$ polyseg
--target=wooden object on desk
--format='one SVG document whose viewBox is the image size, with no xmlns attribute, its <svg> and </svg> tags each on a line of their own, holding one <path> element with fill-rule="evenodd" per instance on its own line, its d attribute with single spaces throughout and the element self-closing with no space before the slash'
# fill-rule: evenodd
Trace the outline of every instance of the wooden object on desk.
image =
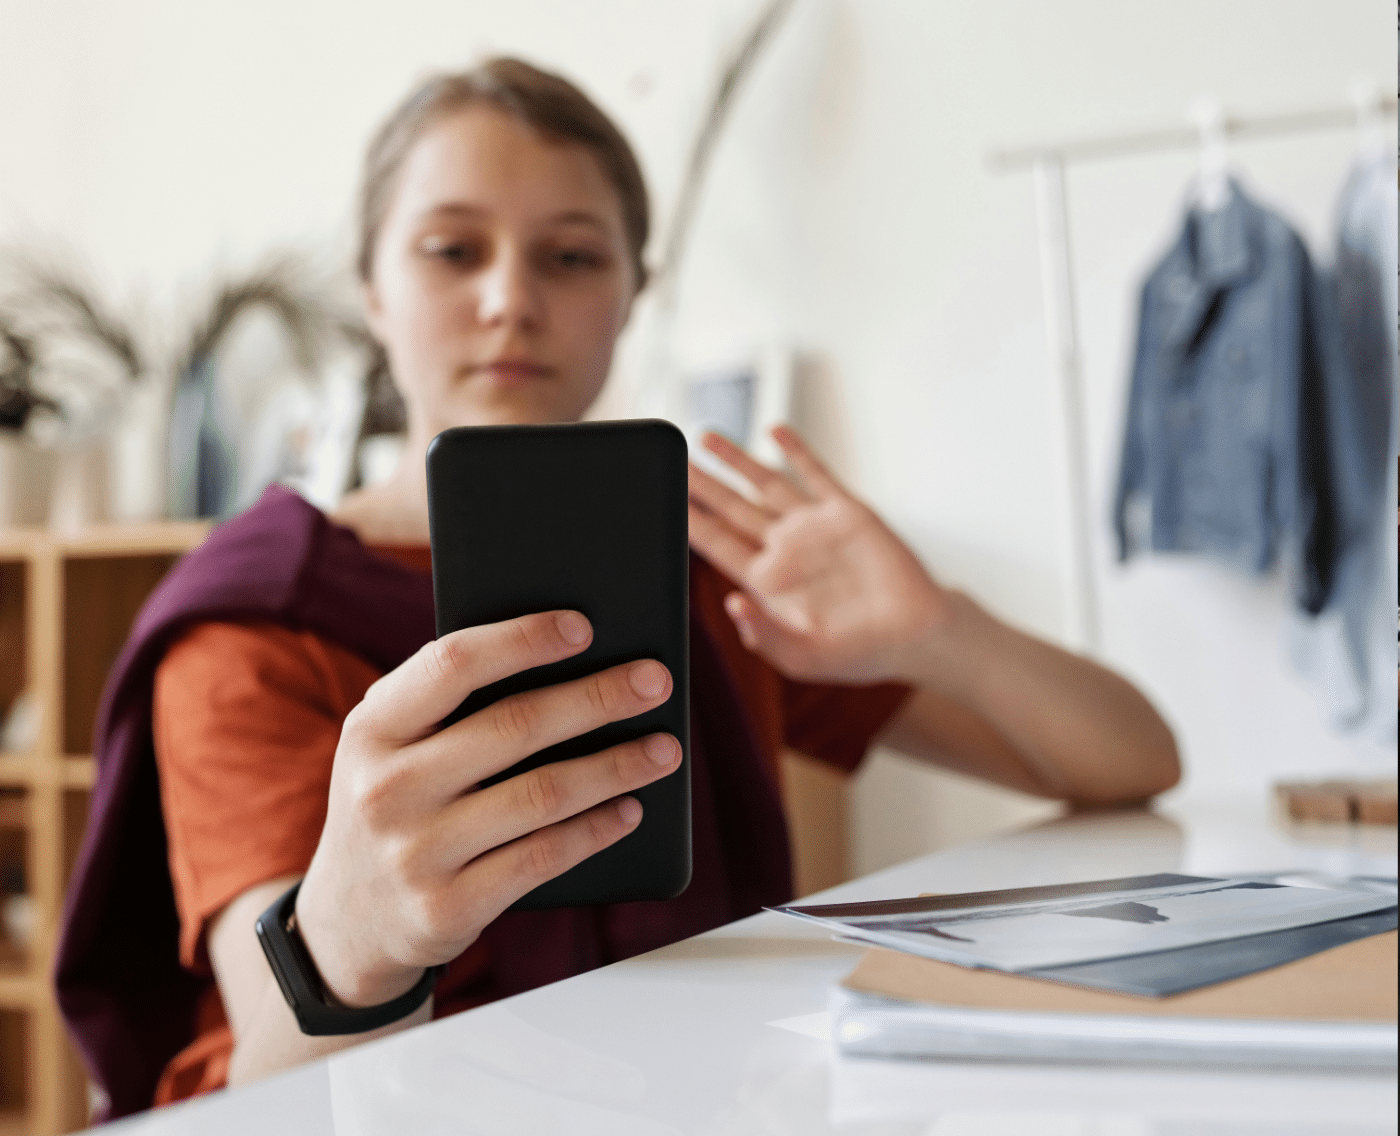
<svg viewBox="0 0 1400 1136">
<path fill-rule="evenodd" d="M 1370 780 L 1333 780 L 1314 782 L 1284 782 L 1276 784 L 1275 789 L 1286 813 L 1292 820 L 1334 823 L 1352 823 L 1393 826 L 1397 824 L 1397 781 L 1393 779 Z"/>
<path fill-rule="evenodd" d="M 1397 932 L 1390 931 L 1223 983 L 1159 999 L 1081 988 L 1035 978 L 988 970 L 977 970 L 881 948 L 871 948 L 843 983 L 849 989 L 891 998 L 957 1008 L 1042 1013 L 1260 1020 L 1394 1022 L 1397 1014 Z"/>
<path fill-rule="evenodd" d="M 105 677 L 147 595 L 180 555 L 202 542 L 209 528 L 204 522 L 175 522 L 125 526 L 98 526 L 68 535 L 37 529 L 0 530 L 0 715 L 6 714 L 23 693 L 34 711 L 33 728 L 22 752 L 0 752 L 0 855 L 18 856 L 33 915 L 33 930 L 24 943 L 6 939 L 0 950 L 0 1131 L 23 1131 L 32 1136 L 49 1136 L 87 1125 L 88 1107 L 86 1076 L 68 1041 L 53 995 L 51 975 L 66 885 L 84 830 L 95 767 L 91 753 L 94 720 Z"/>
</svg>

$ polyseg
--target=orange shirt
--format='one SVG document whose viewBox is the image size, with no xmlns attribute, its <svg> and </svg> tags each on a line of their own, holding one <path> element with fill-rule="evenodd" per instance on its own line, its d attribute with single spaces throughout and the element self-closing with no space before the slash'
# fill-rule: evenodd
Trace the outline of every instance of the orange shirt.
<svg viewBox="0 0 1400 1136">
<path fill-rule="evenodd" d="M 318 843 L 326 812 L 331 768 L 343 720 L 380 675 L 370 664 L 332 641 L 269 622 L 212 622 L 195 626 L 174 643 L 157 670 L 153 711 L 154 741 L 175 898 L 181 921 L 180 955 L 184 965 L 201 974 L 211 973 L 204 936 L 209 920 L 248 888 L 278 876 L 304 874 Z M 712 632 L 743 693 L 766 759 L 775 767 L 784 745 L 849 771 L 857 765 L 872 739 L 909 692 L 898 685 L 859 687 L 800 683 L 786 679 L 743 646 L 721 603 L 734 585 L 701 561 L 691 579 L 691 605 Z M 211 985 L 199 1008 L 196 1039 L 170 1062 L 157 1090 L 157 1105 L 224 1086 L 233 1042 L 216 986 Z M 455 961 L 438 987 L 434 1016 L 441 1017 L 489 1000 L 489 960 L 479 942 Z M 430 571 L 428 549 L 379 549 L 414 568 Z"/>
</svg>

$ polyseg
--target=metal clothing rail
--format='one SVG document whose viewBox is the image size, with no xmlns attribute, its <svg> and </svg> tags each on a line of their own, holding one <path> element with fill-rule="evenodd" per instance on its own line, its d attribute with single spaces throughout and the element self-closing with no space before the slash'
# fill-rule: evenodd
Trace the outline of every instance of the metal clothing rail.
<svg viewBox="0 0 1400 1136">
<path fill-rule="evenodd" d="M 1073 140 L 998 151 L 989 156 L 989 164 L 995 172 L 1008 172 L 1037 165 L 1046 161 L 1077 162 L 1170 150 L 1197 149 L 1201 144 L 1201 129 L 1197 126 L 1183 126 Z M 1355 128 L 1361 115 L 1370 110 L 1382 115 L 1395 115 L 1397 107 L 1397 98 L 1387 96 L 1368 103 L 1367 107 L 1328 107 L 1264 116 L 1238 117 L 1224 116 L 1221 125 L 1228 138 L 1248 139 Z"/>
<path fill-rule="evenodd" d="M 1067 164 L 1194 148 L 1202 153 L 1202 169 L 1218 176 L 1224 174 L 1224 140 L 1273 137 L 1352 128 L 1379 145 L 1381 117 L 1396 115 L 1397 99 L 1368 90 L 1356 90 L 1351 107 L 1327 107 L 1260 116 L 1236 117 L 1227 115 L 1218 103 L 1204 99 L 1193 106 L 1194 127 L 1170 127 L 997 151 L 987 158 L 993 172 L 1032 171 L 1035 199 L 1047 345 L 1058 381 L 1060 430 L 1064 443 L 1068 539 L 1062 545 L 1063 570 L 1068 582 L 1068 636 L 1072 645 L 1089 654 L 1097 653 L 1100 643 L 1099 613 L 1092 558 L 1092 540 L 1080 353 L 1065 174 Z"/>
</svg>

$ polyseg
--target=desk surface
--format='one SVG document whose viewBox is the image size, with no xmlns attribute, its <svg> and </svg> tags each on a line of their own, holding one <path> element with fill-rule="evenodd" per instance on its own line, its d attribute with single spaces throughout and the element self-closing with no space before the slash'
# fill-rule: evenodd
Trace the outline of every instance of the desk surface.
<svg viewBox="0 0 1400 1136">
<path fill-rule="evenodd" d="M 1395 1131 L 1395 1078 L 1187 1072 L 940 1062 L 838 1061 L 821 1036 L 828 988 L 853 967 L 861 952 L 795 920 L 765 912 L 658 951 L 404 1033 L 255 1085 L 138 1117 L 106 1130 L 122 1136 L 230 1135 L 365 1136 L 454 1133 L 744 1136 L 837 1133 L 853 1136 L 941 1136 L 1074 1133 L 1130 1136 L 1285 1132 L 1292 1136 L 1358 1136 Z M 1198 874 L 1303 869 L 1339 874 L 1395 874 L 1395 830 L 1284 828 L 1258 802 L 1217 800 L 1167 806 L 1158 812 L 1076 816 L 921 858 L 822 893 L 825 901 L 1031 885 L 1174 870 Z"/>
</svg>

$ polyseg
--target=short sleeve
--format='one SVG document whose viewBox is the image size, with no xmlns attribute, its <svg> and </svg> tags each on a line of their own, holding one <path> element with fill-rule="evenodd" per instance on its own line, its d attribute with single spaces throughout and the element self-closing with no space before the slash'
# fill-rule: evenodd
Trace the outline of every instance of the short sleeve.
<svg viewBox="0 0 1400 1136">
<path fill-rule="evenodd" d="M 207 967 L 202 937 L 206 921 L 248 888 L 279 876 L 303 873 L 311 861 L 325 820 L 332 764 L 344 718 L 379 675 L 369 664 L 335 644 L 270 623 L 209 623 L 196 626 L 174 644 L 156 671 L 153 731 L 176 903 L 181 923 L 180 957 L 186 966 Z"/>
<path fill-rule="evenodd" d="M 909 686 L 892 683 L 858 686 L 806 683 L 783 678 L 782 689 L 785 744 L 803 754 L 850 773 L 858 766 L 874 739 L 903 704 L 912 691 Z"/>
</svg>

